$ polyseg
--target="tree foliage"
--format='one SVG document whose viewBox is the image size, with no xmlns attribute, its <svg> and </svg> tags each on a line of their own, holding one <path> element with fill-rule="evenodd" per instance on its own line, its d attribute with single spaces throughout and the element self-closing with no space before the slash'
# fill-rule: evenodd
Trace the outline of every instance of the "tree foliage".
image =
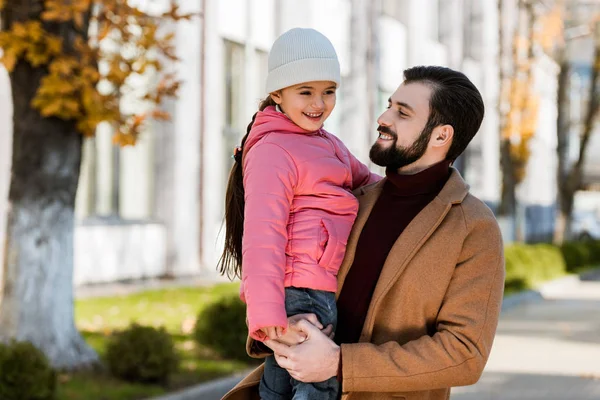
<svg viewBox="0 0 600 400">
<path fill-rule="evenodd" d="M 172 0 L 169 9 L 161 13 L 153 15 L 123 0 L 42 0 L 41 20 L 14 22 L 0 33 L 0 46 L 3 50 L 1 61 L 10 73 L 18 61 L 23 60 L 35 67 L 46 67 L 48 72 L 42 80 L 31 106 L 40 112 L 42 116 L 76 121 L 77 131 L 86 136 L 93 136 L 97 125 L 105 120 L 114 127 L 114 142 L 123 145 L 133 145 L 147 119 L 169 119 L 169 115 L 160 109 L 159 105 L 165 97 L 175 97 L 180 84 L 173 71 L 167 67 L 177 60 L 174 44 L 175 33 L 164 30 L 161 21 L 167 20 L 176 21 L 192 19 L 193 14 L 181 13 L 176 1 Z M 51 24 L 68 24 L 76 36 L 73 41 L 73 46 L 66 46 L 62 37 L 49 33 L 47 27 Z M 121 100 L 123 96 L 132 96 L 146 106 L 146 112 L 128 112 L 122 108 Z M 158 77 L 153 84 L 145 85 L 142 91 L 134 82 L 146 74 Z M 11 7 L 18 7 L 17 2 L 0 0 L 1 12 L 10 12 Z"/>
</svg>

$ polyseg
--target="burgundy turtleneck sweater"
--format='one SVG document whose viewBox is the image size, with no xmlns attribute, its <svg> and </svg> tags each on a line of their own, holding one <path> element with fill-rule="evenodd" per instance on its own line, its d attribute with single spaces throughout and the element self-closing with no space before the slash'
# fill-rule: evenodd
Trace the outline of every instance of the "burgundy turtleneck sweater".
<svg viewBox="0 0 600 400">
<path fill-rule="evenodd" d="M 393 170 L 386 171 L 386 178 L 382 192 L 366 222 L 358 240 L 354 261 L 349 271 L 337 302 L 338 318 L 335 340 L 338 344 L 358 342 L 373 293 L 385 261 L 392 247 L 407 226 L 419 212 L 437 196 L 450 176 L 449 161 L 444 161 L 414 175 L 401 175 Z"/>
</svg>

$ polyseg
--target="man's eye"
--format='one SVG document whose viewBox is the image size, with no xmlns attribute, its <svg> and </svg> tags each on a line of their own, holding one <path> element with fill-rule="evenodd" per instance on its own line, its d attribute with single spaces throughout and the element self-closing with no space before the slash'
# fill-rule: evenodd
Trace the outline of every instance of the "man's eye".
<svg viewBox="0 0 600 400">
<path fill-rule="evenodd" d="M 335 91 L 333 90 L 329 90 L 331 91 L 326 91 L 325 93 L 326 95 L 330 95 L 335 94 Z"/>
<path fill-rule="evenodd" d="M 311 95 L 311 93 L 309 92 L 302 92 L 299 94 L 304 95 Z"/>
</svg>

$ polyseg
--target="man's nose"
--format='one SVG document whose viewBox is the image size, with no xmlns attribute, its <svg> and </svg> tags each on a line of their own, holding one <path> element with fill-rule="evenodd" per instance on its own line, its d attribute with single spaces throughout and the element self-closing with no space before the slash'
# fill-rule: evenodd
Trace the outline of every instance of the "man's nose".
<svg viewBox="0 0 600 400">
<path fill-rule="evenodd" d="M 389 127 L 392 125 L 386 117 L 386 115 L 387 111 L 383 113 L 378 117 L 377 122 L 379 125 Z"/>
</svg>

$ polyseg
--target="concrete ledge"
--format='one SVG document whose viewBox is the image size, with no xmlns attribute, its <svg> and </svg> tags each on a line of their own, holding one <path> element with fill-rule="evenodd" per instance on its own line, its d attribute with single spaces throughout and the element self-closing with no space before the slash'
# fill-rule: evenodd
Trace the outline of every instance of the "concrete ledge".
<svg viewBox="0 0 600 400">
<path fill-rule="evenodd" d="M 517 306 L 542 300 L 546 297 L 551 296 L 564 291 L 577 285 L 582 280 L 592 280 L 600 276 L 600 268 L 588 271 L 581 276 L 575 275 L 570 275 L 546 282 L 542 284 L 535 290 L 528 290 L 504 297 L 502 307 L 502 311 L 507 311 Z"/>
</svg>

